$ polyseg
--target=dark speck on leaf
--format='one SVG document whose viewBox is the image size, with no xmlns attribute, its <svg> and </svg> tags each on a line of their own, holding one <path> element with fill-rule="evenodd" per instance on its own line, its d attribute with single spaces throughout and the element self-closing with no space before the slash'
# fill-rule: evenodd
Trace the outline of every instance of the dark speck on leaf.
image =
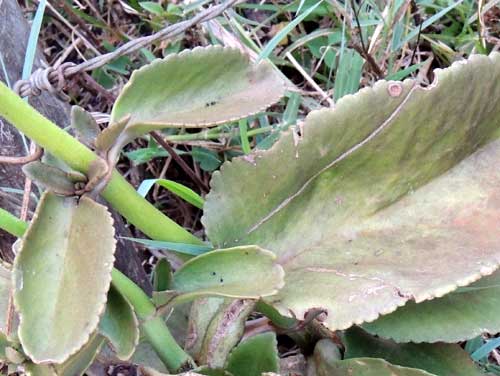
<svg viewBox="0 0 500 376">
<path fill-rule="evenodd" d="M 223 283 L 224 281 L 222 277 L 220 280 L 220 283 Z"/>
<path fill-rule="evenodd" d="M 205 105 L 205 107 L 209 107 L 214 105 L 218 103 L 215 101 L 209 101 L 211 102 L 206 102 Z"/>
<path fill-rule="evenodd" d="M 216 274 L 215 270 L 213 273 L 212 271 L 212 275 L 215 276 Z"/>
</svg>

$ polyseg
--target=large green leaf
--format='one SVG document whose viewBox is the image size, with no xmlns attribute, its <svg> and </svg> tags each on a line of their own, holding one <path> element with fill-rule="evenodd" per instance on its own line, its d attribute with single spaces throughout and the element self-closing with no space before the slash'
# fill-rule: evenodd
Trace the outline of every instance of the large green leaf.
<svg viewBox="0 0 500 376">
<path fill-rule="evenodd" d="M 99 318 L 105 307 L 106 297 L 110 282 L 115 250 L 114 230 L 111 216 L 105 207 L 86 197 L 80 198 L 79 202 L 74 197 L 63 197 L 46 192 L 42 197 L 15 261 L 13 275 L 15 287 L 14 302 L 20 316 L 18 333 L 25 352 L 35 363 L 42 362 L 62 363 L 86 343 L 98 324 Z"/>
<path fill-rule="evenodd" d="M 223 296 L 227 297 L 259 299 L 260 297 L 274 295 L 283 285 L 284 273 L 282 267 L 276 263 L 276 258 L 273 253 L 262 249 L 256 246 L 242 246 L 223 250 L 211 251 L 190 260 L 183 265 L 174 275 L 172 286 L 172 290 L 163 291 L 154 293 L 154 299 L 157 305 L 174 304 L 190 301 L 203 296 Z"/>
<path fill-rule="evenodd" d="M 392 313 L 381 317 L 372 323 L 368 323 L 363 326 L 367 331 L 380 336 L 393 339 L 397 342 L 434 342 L 438 341 L 451 342 L 456 342 L 475 337 L 485 332 L 493 334 L 500 332 L 500 316 L 498 310 L 500 306 L 500 271 L 497 271 L 490 276 L 485 277 L 467 287 L 460 288 L 443 297 L 418 304 L 409 302 Z"/>
<path fill-rule="evenodd" d="M 111 286 L 108 295 L 105 312 L 99 324 L 99 333 L 108 339 L 118 358 L 125 361 L 131 357 L 139 341 L 139 324 L 132 307 L 128 301 L 123 297 L 117 289 Z"/>
<path fill-rule="evenodd" d="M 227 367 L 228 371 L 235 375 L 242 376 L 260 376 L 264 372 L 279 372 L 279 361 L 276 337 L 275 333 L 269 332 L 251 337 L 241 343 L 233 350 L 228 358 Z"/>
<path fill-rule="evenodd" d="M 355 323 L 375 320 L 380 314 L 390 313 L 410 300 L 420 302 L 444 295 L 493 272 L 500 262 L 500 238 L 497 231 L 500 220 L 500 150 L 500 105 L 500 53 L 489 56 L 474 56 L 467 62 L 456 63 L 449 69 L 436 71 L 436 82 L 428 88 L 421 88 L 409 79 L 402 83 L 380 81 L 373 87 L 342 98 L 334 108 L 313 112 L 307 117 L 300 139 L 288 132 L 271 149 L 226 163 L 212 178 L 212 190 L 207 197 L 203 221 L 213 246 L 228 247 L 238 244 L 256 244 L 276 253 L 285 270 L 285 287 L 276 295 L 265 299 L 283 314 L 303 319 L 309 309 L 325 308 L 329 313 L 325 323 L 332 329 L 344 329 Z"/>
<path fill-rule="evenodd" d="M 157 60 L 133 73 L 129 82 L 118 97 L 112 111 L 110 125 L 117 122 L 128 115 L 132 115 L 125 129 L 127 140 L 153 130 L 168 127 L 206 127 L 237 120 L 259 112 L 279 100 L 284 93 L 285 85 L 278 72 L 267 62 L 251 63 L 248 57 L 237 49 L 210 46 L 186 50 L 179 54 L 173 54 L 162 60 Z"/>
<path fill-rule="evenodd" d="M 363 357 L 382 358 L 393 364 L 408 367 L 418 368 L 440 376 L 480 376 L 484 374 L 473 362 L 467 352 L 462 349 L 459 345 L 455 344 L 438 343 L 432 344 L 425 343 L 419 344 L 410 343 L 406 344 L 398 344 L 392 341 L 374 337 L 357 327 L 353 327 L 345 332 L 343 339 L 346 350 L 344 356 L 346 359 Z"/>
<path fill-rule="evenodd" d="M 316 374 L 318 376 L 433 376 L 432 374 L 418 369 L 396 366 L 389 363 L 382 359 L 366 358 L 357 358 L 354 359 L 339 361 L 328 364 L 323 364 L 321 368 L 317 369 Z"/>
</svg>

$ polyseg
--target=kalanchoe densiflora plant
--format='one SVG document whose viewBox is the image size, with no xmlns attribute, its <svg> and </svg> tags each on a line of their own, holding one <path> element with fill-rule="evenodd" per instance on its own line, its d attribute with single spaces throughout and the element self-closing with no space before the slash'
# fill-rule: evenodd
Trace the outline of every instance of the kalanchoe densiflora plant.
<svg viewBox="0 0 500 376">
<path fill-rule="evenodd" d="M 215 250 L 190 259 L 173 274 L 165 260 L 155 268 L 155 292 L 151 299 L 112 266 L 115 243 L 111 217 L 106 208 L 95 201 L 100 194 L 145 233 L 162 240 L 192 239 L 153 211 L 174 233 L 170 239 L 149 219 L 136 214 L 148 205 L 130 193 L 128 207 L 115 193 L 129 189 L 113 169 L 122 147 L 135 138 L 165 127 L 207 127 L 244 118 L 278 101 L 285 88 L 280 76 L 268 62 L 252 63 L 238 50 L 208 46 L 154 62 L 134 73 L 113 107 L 110 126 L 101 132 L 88 114 L 75 107 L 72 124 L 80 140 L 94 150 L 98 157 L 76 145 L 73 154 L 31 129 L 2 106 L 10 104 L 34 111 L 10 96 L 2 86 L 0 112 L 49 152 L 77 171 L 50 158 L 25 167 L 25 172 L 47 188 L 20 246 L 13 269 L 13 287 L 5 277 L 4 290 L 12 289 L 19 322 L 17 333 L 5 338 L 8 356 L 32 374 L 81 374 L 107 343 L 118 358 L 140 364 L 143 374 L 176 373 L 196 367 L 199 374 L 251 376 L 280 371 L 275 333 L 257 334 L 241 340 L 249 314 L 257 310 L 270 317 L 278 331 L 286 332 L 302 346 L 345 329 L 334 344 L 329 338 L 318 341 L 307 365 L 309 375 L 480 375 L 481 371 L 455 342 L 500 330 L 500 319 L 495 315 L 499 297 L 496 270 L 500 262 L 500 190 L 500 174 L 495 166 L 500 162 L 500 55 L 478 56 L 436 72 L 436 81 L 424 89 L 414 81 L 381 82 L 341 99 L 334 108 L 311 112 L 299 131 L 285 132 L 273 147 L 226 163 L 213 177 L 202 220 Z M 47 123 L 45 127 L 69 144 L 74 142 Z M 479 314 L 468 302 L 472 299 L 486 303 Z M 143 338 L 138 345 L 140 328 Z"/>
</svg>

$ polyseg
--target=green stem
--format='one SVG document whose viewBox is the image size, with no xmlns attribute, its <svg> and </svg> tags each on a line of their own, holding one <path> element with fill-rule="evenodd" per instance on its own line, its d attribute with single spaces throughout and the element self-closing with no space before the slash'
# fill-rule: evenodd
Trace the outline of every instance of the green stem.
<svg viewBox="0 0 500 376">
<path fill-rule="evenodd" d="M 28 226 L 25 222 L 19 219 L 4 209 L 0 208 L 0 228 L 13 235 L 17 237 L 22 237 Z"/>
<path fill-rule="evenodd" d="M 142 322 L 142 329 L 147 339 L 170 371 L 177 372 L 194 368 L 195 364 L 191 357 L 178 345 L 171 334 L 162 317 L 155 315 L 156 309 L 152 302 L 142 289 L 117 269 L 113 268 L 112 273 L 112 283 L 120 292 L 132 305 L 138 317 Z M 0 228 L 17 237 L 22 237 L 28 226 L 27 222 L 22 221 L 7 211 L 0 209 Z"/>
<path fill-rule="evenodd" d="M 171 372 L 181 372 L 195 368 L 195 364 L 193 360 L 177 343 L 171 334 L 161 316 L 155 316 L 156 308 L 146 294 L 134 283 L 118 270 L 113 269 L 112 274 L 112 280 L 114 285 L 120 292 L 134 307 L 135 312 L 142 323 L 142 330 L 148 341 L 154 348 L 160 358 Z"/>
<path fill-rule="evenodd" d="M 98 157 L 94 153 L 63 130 L 39 113 L 0 81 L 0 116 L 2 116 L 19 130 L 39 145 L 74 169 L 83 173 L 87 172 L 91 162 Z M 166 216 L 138 194 L 135 189 L 115 170 L 113 175 L 102 195 L 111 205 L 131 223 L 152 239 L 166 241 L 195 244 L 203 244 L 200 240 Z"/>
</svg>

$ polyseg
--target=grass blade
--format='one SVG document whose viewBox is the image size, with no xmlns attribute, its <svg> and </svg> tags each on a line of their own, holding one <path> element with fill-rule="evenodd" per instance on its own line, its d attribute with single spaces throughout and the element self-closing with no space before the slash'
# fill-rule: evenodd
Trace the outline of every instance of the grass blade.
<svg viewBox="0 0 500 376">
<path fill-rule="evenodd" d="M 257 61 L 263 60 L 269 57 L 272 52 L 281 41 L 301 22 L 319 6 L 322 2 L 322 0 L 317 3 L 306 10 L 299 16 L 297 17 L 275 35 L 267 44 L 261 52 L 259 56 Z"/>
<path fill-rule="evenodd" d="M 157 241 L 147 239 L 124 237 L 120 237 L 123 239 L 135 242 L 143 245 L 149 248 L 161 250 L 167 250 L 190 255 L 196 256 L 204 253 L 209 251 L 214 248 L 209 245 L 197 245 L 171 242 Z"/>
<path fill-rule="evenodd" d="M 199 195 L 195 192 L 189 188 L 181 184 L 171 180 L 165 179 L 145 179 L 140 185 L 137 191 L 144 198 L 148 193 L 153 185 L 157 184 L 175 194 L 182 199 L 198 208 L 202 209 L 204 204 L 204 199 Z"/>
<path fill-rule="evenodd" d="M 500 338 L 496 338 L 489 341 L 484 344 L 478 349 L 473 353 L 472 352 L 471 357 L 474 361 L 478 361 L 488 356 L 489 353 L 498 347 L 500 347 Z"/>
</svg>

